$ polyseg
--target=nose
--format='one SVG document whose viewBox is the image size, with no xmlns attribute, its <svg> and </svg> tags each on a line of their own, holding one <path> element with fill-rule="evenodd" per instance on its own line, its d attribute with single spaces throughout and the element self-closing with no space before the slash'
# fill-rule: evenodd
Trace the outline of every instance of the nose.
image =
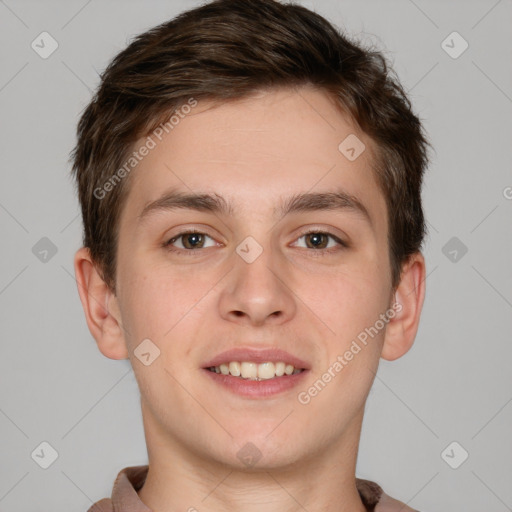
<svg viewBox="0 0 512 512">
<path fill-rule="evenodd" d="M 270 248 L 265 248 L 255 260 L 245 259 L 234 250 L 233 255 L 233 270 L 228 273 L 219 297 L 220 314 L 224 319 L 241 324 L 256 326 L 260 326 L 266 323 L 280 324 L 289 321 L 294 315 L 297 307 L 294 295 L 289 283 L 291 277 L 284 261 L 274 254 Z"/>
</svg>

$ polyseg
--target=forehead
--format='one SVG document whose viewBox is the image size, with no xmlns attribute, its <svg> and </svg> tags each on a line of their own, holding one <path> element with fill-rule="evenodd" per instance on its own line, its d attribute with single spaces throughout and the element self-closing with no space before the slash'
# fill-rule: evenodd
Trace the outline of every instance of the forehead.
<svg viewBox="0 0 512 512">
<path fill-rule="evenodd" d="M 126 208 L 130 210 L 133 219 L 168 190 L 179 191 L 183 194 L 216 193 L 230 198 L 230 212 L 240 213 L 268 209 L 271 216 L 276 213 L 276 204 L 282 205 L 283 199 L 297 194 L 343 190 L 366 206 L 371 217 L 380 217 L 385 204 L 376 183 L 372 169 L 374 151 L 372 141 L 345 117 L 328 95 L 310 86 L 299 89 L 280 89 L 260 92 L 248 98 L 223 103 L 200 101 L 167 132 L 159 135 L 149 134 L 155 146 L 140 162 L 133 173 Z M 351 161 L 339 146 L 346 140 L 360 142 L 366 149 L 355 159 Z M 144 144 L 145 137 L 134 146 Z"/>
</svg>

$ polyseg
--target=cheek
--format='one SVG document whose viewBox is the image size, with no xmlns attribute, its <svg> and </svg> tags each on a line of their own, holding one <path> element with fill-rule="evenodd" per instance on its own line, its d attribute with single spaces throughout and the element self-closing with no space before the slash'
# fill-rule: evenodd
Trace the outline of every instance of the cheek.
<svg viewBox="0 0 512 512">
<path fill-rule="evenodd" d="M 190 349 L 189 342 L 193 337 L 199 308 L 193 306 L 198 302 L 197 293 L 190 289 L 190 282 L 169 275 L 165 276 L 153 271 L 139 274 L 132 273 L 130 278 L 123 282 L 122 316 L 125 327 L 127 344 L 129 348 L 131 363 L 142 394 L 152 407 L 167 403 L 171 396 L 182 397 L 182 391 L 176 381 L 170 376 L 188 372 L 189 359 L 184 355 Z M 147 365 L 137 356 L 148 352 L 152 361 Z"/>
<path fill-rule="evenodd" d="M 168 314 L 170 307 L 169 300 L 161 300 L 166 294 L 166 281 L 154 279 L 154 273 L 148 269 L 144 271 L 137 267 L 132 259 L 125 258 L 118 261 L 118 291 L 121 308 L 121 314 L 125 328 L 126 341 L 131 350 L 135 350 L 141 341 L 148 338 L 160 346 L 159 340 L 163 332 L 163 325 L 161 325 Z"/>
<path fill-rule="evenodd" d="M 342 345 L 356 336 L 361 330 L 374 324 L 379 317 L 388 307 L 388 297 L 389 293 L 386 276 L 367 267 L 359 269 L 347 266 L 346 269 L 339 270 L 336 274 L 332 273 L 328 276 L 317 277 L 306 285 L 302 284 L 297 293 L 309 310 L 314 312 L 315 322 L 325 327 L 325 332 L 331 338 L 335 338 Z"/>
<path fill-rule="evenodd" d="M 204 307 L 211 306 L 206 297 L 215 283 L 214 275 L 210 277 L 190 270 L 178 272 L 167 265 L 137 265 L 131 262 L 119 270 L 119 278 L 123 323 L 126 327 L 129 345 L 135 348 L 143 339 L 150 338 L 162 350 L 166 352 L 180 350 L 180 347 L 186 348 L 184 343 L 169 343 L 173 340 L 186 339 L 188 330 L 205 314 Z M 188 336 L 193 335 L 189 331 Z"/>
</svg>

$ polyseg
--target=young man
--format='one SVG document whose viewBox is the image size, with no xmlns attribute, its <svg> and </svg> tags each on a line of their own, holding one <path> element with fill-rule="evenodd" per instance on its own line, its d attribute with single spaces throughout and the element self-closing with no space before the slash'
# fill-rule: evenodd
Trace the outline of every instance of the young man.
<svg viewBox="0 0 512 512">
<path fill-rule="evenodd" d="M 293 511 L 380 512 L 413 510 L 385 493 L 377 483 L 356 478 L 355 469 L 365 403 L 381 359 L 396 360 L 411 348 L 417 331 L 424 297 L 425 262 L 420 250 L 425 230 L 420 194 L 428 143 L 399 82 L 391 77 L 382 56 L 351 43 L 320 16 L 300 6 L 268 0 L 218 0 L 192 10 L 139 36 L 106 69 L 99 89 L 80 120 L 73 159 L 84 223 L 84 246 L 74 256 L 78 288 L 88 324 L 102 354 L 113 359 L 129 358 L 139 386 L 149 465 L 127 467 L 118 474 L 111 497 L 94 504 L 89 511 Z"/>
</svg>

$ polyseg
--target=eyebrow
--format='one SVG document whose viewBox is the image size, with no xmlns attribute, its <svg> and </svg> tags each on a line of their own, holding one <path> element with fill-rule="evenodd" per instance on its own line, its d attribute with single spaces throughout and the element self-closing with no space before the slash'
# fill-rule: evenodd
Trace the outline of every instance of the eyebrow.
<svg viewBox="0 0 512 512">
<path fill-rule="evenodd" d="M 283 217 L 291 213 L 296 213 L 318 211 L 331 211 L 336 210 L 353 212 L 359 216 L 371 226 L 374 224 L 366 206 L 355 196 L 342 189 L 333 191 L 310 193 L 299 193 L 287 198 L 282 198 L 278 206 L 273 209 L 273 216 L 278 217 Z M 233 205 L 220 195 L 215 193 L 207 194 L 185 193 L 172 189 L 145 206 L 138 217 L 138 223 L 142 222 L 156 212 L 186 209 L 228 216 L 234 215 Z"/>
</svg>

